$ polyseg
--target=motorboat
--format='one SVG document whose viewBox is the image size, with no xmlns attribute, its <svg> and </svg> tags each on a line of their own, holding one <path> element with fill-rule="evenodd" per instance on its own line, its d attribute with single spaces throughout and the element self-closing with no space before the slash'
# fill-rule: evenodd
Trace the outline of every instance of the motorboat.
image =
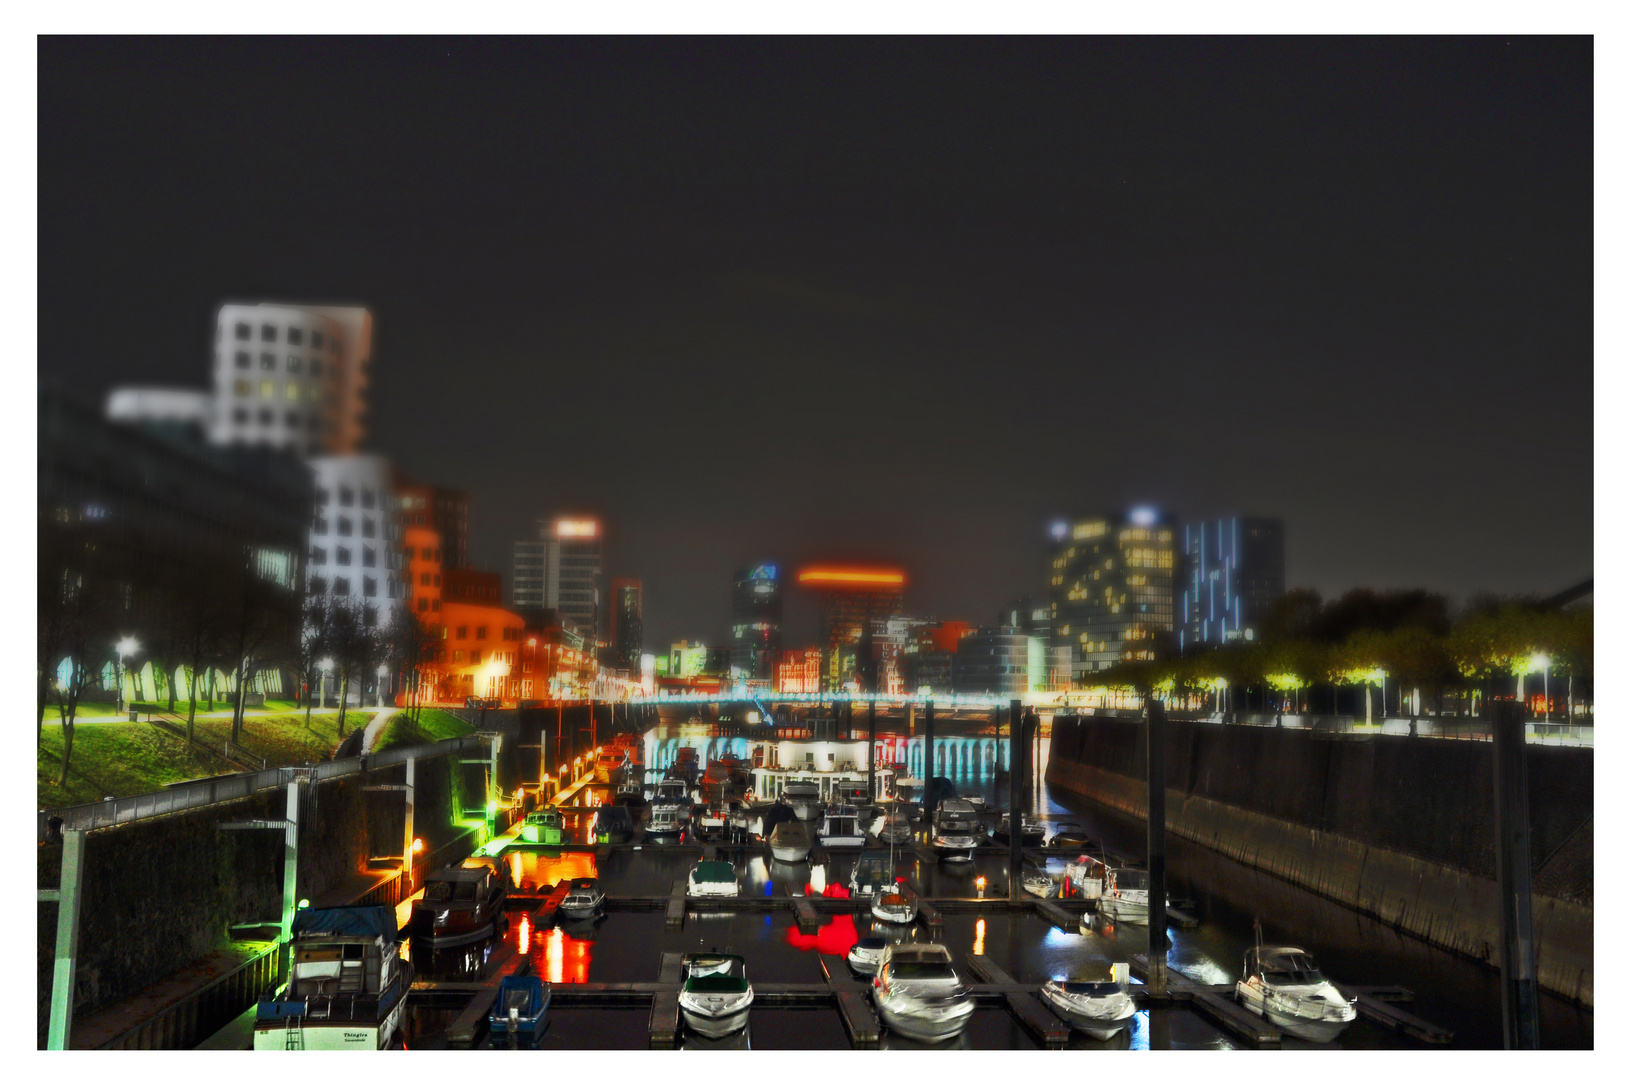
<svg viewBox="0 0 1626 1080">
<path fill-rule="evenodd" d="M 655 802 L 664 799 L 677 803 L 683 807 L 686 815 L 693 802 L 690 796 L 688 786 L 679 778 L 669 777 L 660 781 L 656 786 L 654 794 Z"/>
<path fill-rule="evenodd" d="M 682 831 L 690 819 L 690 804 L 686 789 L 681 780 L 667 779 L 659 782 L 651 809 L 650 820 L 646 830 L 650 835 L 674 835 Z"/>
<path fill-rule="evenodd" d="M 746 1026 L 754 994 L 744 974 L 744 959 L 738 955 L 700 954 L 703 958 L 699 967 L 686 965 L 685 980 L 678 997 L 679 1013 L 687 1029 L 705 1038 L 719 1038 L 733 1034 Z M 728 961 L 727 970 L 715 970 L 718 959 Z"/>
<path fill-rule="evenodd" d="M 563 916 L 575 919 L 590 918 L 602 913 L 605 895 L 596 878 L 584 877 L 573 879 L 568 893 L 561 901 L 557 910 Z"/>
<path fill-rule="evenodd" d="M 880 841 L 888 844 L 907 843 L 913 839 L 913 826 L 907 813 L 900 810 L 893 810 L 882 817 L 877 837 Z"/>
<path fill-rule="evenodd" d="M 729 803 L 728 812 L 728 831 L 733 837 L 740 838 L 748 836 L 750 832 L 750 812 L 746 804 L 740 800 L 734 800 Z"/>
<path fill-rule="evenodd" d="M 1077 979 L 1051 979 L 1041 987 L 1039 995 L 1044 1004 L 1071 1027 L 1100 1041 L 1106 1041 L 1133 1024 L 1137 1007 L 1127 988 L 1128 965 L 1115 965 L 1103 970 L 1080 973 Z"/>
<path fill-rule="evenodd" d="M 1072 823 L 1062 823 L 1046 842 L 1047 846 L 1054 847 L 1080 848 L 1094 844 L 1093 839 L 1084 831 L 1082 826 Z"/>
<path fill-rule="evenodd" d="M 1116 922 L 1132 925 L 1148 925 L 1150 875 L 1146 870 L 1118 867 L 1107 867 L 1096 911 Z"/>
<path fill-rule="evenodd" d="M 861 853 L 849 877 L 849 892 L 854 897 L 870 896 L 895 882 L 894 859 L 886 852 L 875 848 Z"/>
<path fill-rule="evenodd" d="M 400 958 L 394 909 L 381 904 L 342 907 L 297 909 L 292 922 L 291 977 L 281 992 L 256 1004 L 253 1040 L 254 1050 L 372 1050 L 389 1048 L 401 1026 L 413 968 Z"/>
<path fill-rule="evenodd" d="M 873 997 L 882 1022 L 893 1032 L 912 1039 L 933 1043 L 952 1040 L 963 1031 L 975 1007 L 967 987 L 952 966 L 952 958 L 947 948 L 940 944 L 889 944 L 883 953 L 873 983 Z"/>
<path fill-rule="evenodd" d="M 740 895 L 740 887 L 735 869 L 730 862 L 718 859 L 701 859 L 689 873 L 687 896 L 692 897 L 736 897 Z"/>
<path fill-rule="evenodd" d="M 1044 840 L 1044 825 L 1024 817 L 1021 828 L 1021 846 L 1041 846 Z M 1008 845 L 1010 841 L 1010 813 L 1002 814 L 998 823 L 992 830 L 993 837 Z"/>
<path fill-rule="evenodd" d="M 872 976 L 877 972 L 883 953 L 891 943 L 886 937 L 872 936 L 859 939 L 852 947 L 847 955 L 848 962 L 853 971 L 859 974 Z"/>
<path fill-rule="evenodd" d="M 873 801 L 866 780 L 844 779 L 838 781 L 836 787 L 836 799 L 842 803 L 858 807 L 871 806 Z"/>
<path fill-rule="evenodd" d="M 622 805 L 608 805 L 597 809 L 591 823 L 591 834 L 595 843 L 627 843 L 633 838 L 635 826 L 630 810 Z"/>
<path fill-rule="evenodd" d="M 635 779 L 629 779 L 616 788 L 611 798 L 613 804 L 631 808 L 642 807 L 648 803 L 642 783 Z"/>
<path fill-rule="evenodd" d="M 529 813 L 521 827 L 520 838 L 527 843 L 547 845 L 560 845 L 564 843 L 565 822 L 562 813 L 557 809 L 547 807 Z"/>
<path fill-rule="evenodd" d="M 729 800 L 743 796 L 750 788 L 750 768 L 734 754 L 725 754 L 711 760 L 707 765 L 699 784 L 702 795 L 708 802 L 724 804 Z"/>
<path fill-rule="evenodd" d="M 919 912 L 918 899 L 912 891 L 905 892 L 899 883 L 895 882 L 871 894 L 871 913 L 874 918 L 896 924 L 907 924 L 913 922 Z"/>
<path fill-rule="evenodd" d="M 533 1047 L 547 1025 L 549 1005 L 551 1001 L 551 986 L 534 974 L 512 974 L 503 977 L 488 1017 L 491 1036 L 490 1043 L 493 1047 L 524 1048 Z"/>
<path fill-rule="evenodd" d="M 820 786 L 816 781 L 802 780 L 792 780 L 784 785 L 783 796 L 795 813 L 798 819 L 807 824 L 817 821 L 821 803 Z"/>
<path fill-rule="evenodd" d="M 1031 869 L 1024 872 L 1021 877 L 1023 891 L 1038 898 L 1047 899 L 1055 898 L 1060 893 L 1060 881 L 1041 870 Z"/>
<path fill-rule="evenodd" d="M 599 754 L 594 764 L 594 776 L 598 783 L 609 785 L 619 785 L 626 777 L 628 757 L 625 751 L 612 747 Z"/>
<path fill-rule="evenodd" d="M 1354 998 L 1346 999 L 1316 967 L 1313 957 L 1301 948 L 1259 945 L 1244 954 L 1243 977 L 1237 984 L 1237 1000 L 1247 1009 L 1295 1036 L 1312 1042 L 1328 1043 L 1337 1037 L 1357 1016 Z"/>
<path fill-rule="evenodd" d="M 699 774 L 699 760 L 698 751 L 692 747 L 678 747 L 674 761 L 667 771 L 668 778 L 675 778 L 684 782 L 688 789 L 698 785 Z"/>
<path fill-rule="evenodd" d="M 1099 899 L 1102 895 L 1108 867 L 1104 862 L 1087 855 L 1080 855 L 1078 859 L 1067 866 L 1065 873 L 1073 897 L 1085 899 Z"/>
<path fill-rule="evenodd" d="M 692 977 L 701 977 L 714 974 L 724 974 L 729 972 L 736 957 L 732 954 L 727 954 L 714 950 L 710 952 L 686 954 L 682 957 L 682 969 L 685 978 Z"/>
<path fill-rule="evenodd" d="M 768 837 L 768 843 L 773 856 L 776 860 L 788 862 L 800 862 L 806 860 L 811 849 L 811 840 L 806 825 L 800 820 L 780 821 L 774 826 Z"/>
<path fill-rule="evenodd" d="M 472 944 L 506 930 L 505 910 L 508 878 L 505 865 L 493 858 L 468 858 L 460 864 L 429 872 L 426 876 L 422 897 L 413 901 L 408 926 L 410 938 L 436 949 Z"/>
<path fill-rule="evenodd" d="M 980 825 L 974 805 L 962 799 L 946 799 L 938 807 L 934 815 L 934 822 L 932 846 L 941 860 L 970 861 L 978 844 Z"/>
<path fill-rule="evenodd" d="M 822 846 L 832 848 L 862 848 L 866 842 L 866 835 L 860 823 L 858 807 L 850 804 L 835 804 L 828 807 L 819 822 L 817 830 L 818 841 Z"/>
</svg>

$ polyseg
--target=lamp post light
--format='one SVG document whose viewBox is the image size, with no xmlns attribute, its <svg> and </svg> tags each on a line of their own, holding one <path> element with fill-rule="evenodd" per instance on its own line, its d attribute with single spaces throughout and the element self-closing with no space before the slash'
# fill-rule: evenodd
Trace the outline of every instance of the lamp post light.
<svg viewBox="0 0 1626 1080">
<path fill-rule="evenodd" d="M 125 657 L 139 652 L 139 644 L 133 636 L 127 636 L 122 638 L 117 642 L 115 647 L 119 660 L 117 706 L 117 711 L 122 713 L 125 706 L 124 684 L 125 670 Z"/>
<path fill-rule="evenodd" d="M 381 709 L 384 704 L 384 683 L 389 671 L 389 666 L 385 663 L 380 663 L 376 670 L 378 681 L 376 689 L 376 694 L 377 704 Z"/>
<path fill-rule="evenodd" d="M 1533 657 L 1533 663 L 1543 671 L 1543 680 L 1544 712 L 1550 721 L 1552 708 L 1551 704 L 1549 679 L 1550 657 L 1543 653 Z"/>
<path fill-rule="evenodd" d="M 322 704 L 325 707 L 327 703 L 326 690 L 328 676 L 331 672 L 334 666 L 334 661 L 330 658 L 324 657 L 318 661 L 317 667 L 322 673 L 320 693 Z"/>
</svg>

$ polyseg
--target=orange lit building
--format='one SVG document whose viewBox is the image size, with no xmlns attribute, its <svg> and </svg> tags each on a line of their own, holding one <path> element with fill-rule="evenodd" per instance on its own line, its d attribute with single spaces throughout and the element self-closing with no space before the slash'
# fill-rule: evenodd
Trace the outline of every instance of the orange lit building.
<svg viewBox="0 0 1626 1080">
<path fill-rule="evenodd" d="M 785 650 L 775 659 L 773 667 L 773 690 L 779 693 L 817 693 L 820 688 L 822 658 L 821 649 Z"/>
<path fill-rule="evenodd" d="M 404 530 L 403 545 L 409 588 L 408 609 L 427 621 L 436 621 L 441 608 L 442 594 L 443 554 L 439 531 L 425 527 L 409 527 Z"/>
<path fill-rule="evenodd" d="M 870 620 L 885 620 L 902 614 L 905 575 L 896 568 L 857 566 L 814 566 L 798 571 L 798 583 L 815 594 L 819 603 L 819 634 L 825 665 L 824 688 L 839 689 L 857 678 L 857 647 Z"/>
<path fill-rule="evenodd" d="M 440 616 L 443 633 L 438 697 L 444 701 L 457 701 L 470 696 L 512 699 L 521 698 L 522 675 L 521 671 L 524 619 L 499 607 L 443 601 Z"/>
</svg>

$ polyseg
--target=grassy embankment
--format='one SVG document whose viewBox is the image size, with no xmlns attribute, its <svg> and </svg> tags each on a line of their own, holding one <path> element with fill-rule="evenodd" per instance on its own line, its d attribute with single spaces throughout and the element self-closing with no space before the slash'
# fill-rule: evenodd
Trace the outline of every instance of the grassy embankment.
<svg viewBox="0 0 1626 1080">
<path fill-rule="evenodd" d="M 397 713 L 389 721 L 373 748 L 373 752 L 404 746 L 422 745 L 446 739 L 461 737 L 472 733 L 476 730 L 445 710 L 425 708 L 416 724 L 409 718 L 404 710 Z"/>
</svg>

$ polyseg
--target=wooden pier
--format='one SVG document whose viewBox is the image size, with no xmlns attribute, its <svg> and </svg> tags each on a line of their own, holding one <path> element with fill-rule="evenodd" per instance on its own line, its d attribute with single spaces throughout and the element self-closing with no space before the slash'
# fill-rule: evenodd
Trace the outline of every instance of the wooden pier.
<svg viewBox="0 0 1626 1080">
<path fill-rule="evenodd" d="M 1066 1047 L 1071 1036 L 1068 1025 L 1045 1007 L 1034 992 L 1018 988 L 1015 979 L 986 957 L 974 957 L 967 958 L 967 966 L 976 977 L 986 983 L 1000 984 L 1005 1003 L 1014 1017 L 1047 1049 L 1061 1049 Z"/>
<path fill-rule="evenodd" d="M 873 1049 L 878 1046 L 881 1029 L 878 1021 L 868 1002 L 866 985 L 855 978 L 841 957 L 821 956 L 820 963 L 822 972 L 835 997 L 836 1004 L 853 1049 Z"/>
<path fill-rule="evenodd" d="M 678 999 L 683 979 L 682 966 L 682 954 L 675 952 L 663 952 L 657 980 L 659 988 L 654 992 L 649 1024 L 649 1045 L 651 1049 L 675 1049 L 679 1023 L 679 1008 Z"/>
</svg>

